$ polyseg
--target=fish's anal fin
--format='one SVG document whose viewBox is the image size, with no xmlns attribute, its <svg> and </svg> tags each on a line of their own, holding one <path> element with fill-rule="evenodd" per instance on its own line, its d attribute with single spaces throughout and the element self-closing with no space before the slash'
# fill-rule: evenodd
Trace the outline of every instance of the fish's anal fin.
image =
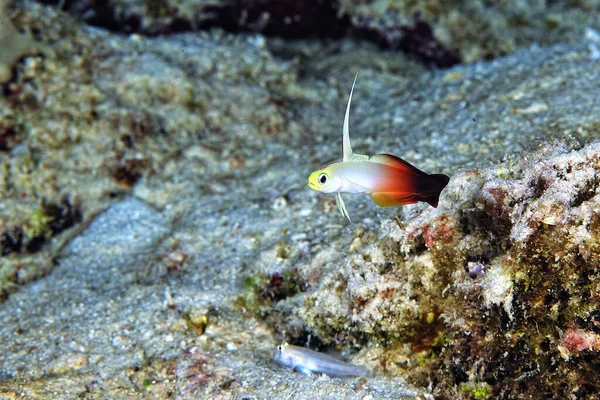
<svg viewBox="0 0 600 400">
<path fill-rule="evenodd" d="M 341 195 L 342 194 L 338 192 L 337 194 L 336 192 L 336 202 L 339 210 L 343 217 L 346 217 L 350 222 L 351 220 L 348 213 L 343 199 Z"/>
<path fill-rule="evenodd" d="M 420 200 L 413 195 L 407 195 L 406 193 L 388 192 L 372 192 L 371 195 L 372 200 L 378 205 L 382 207 L 400 206 L 417 203 Z"/>
<path fill-rule="evenodd" d="M 342 153 L 344 162 L 350 160 L 353 154 L 349 134 L 349 115 L 353 91 L 356 81 L 358 72 L 355 77 L 349 97 L 346 110 L 343 126 L 343 132 Z"/>
</svg>

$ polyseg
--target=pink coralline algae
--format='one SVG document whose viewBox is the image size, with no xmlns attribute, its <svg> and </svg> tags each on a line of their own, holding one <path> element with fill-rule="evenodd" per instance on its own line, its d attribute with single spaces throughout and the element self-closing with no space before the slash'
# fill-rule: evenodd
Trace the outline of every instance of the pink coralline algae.
<svg viewBox="0 0 600 400">
<path fill-rule="evenodd" d="M 600 336 L 599 334 L 574 327 L 570 327 L 564 332 L 561 344 L 559 346 L 562 355 L 566 357 L 570 355 L 576 355 L 579 353 L 586 351 L 596 351 L 600 350 Z"/>
</svg>

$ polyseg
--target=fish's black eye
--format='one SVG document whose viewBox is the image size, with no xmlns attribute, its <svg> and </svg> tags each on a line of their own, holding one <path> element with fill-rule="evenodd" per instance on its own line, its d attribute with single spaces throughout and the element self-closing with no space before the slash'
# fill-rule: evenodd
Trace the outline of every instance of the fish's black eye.
<svg viewBox="0 0 600 400">
<path fill-rule="evenodd" d="M 327 181 L 327 175 L 323 173 L 319 175 L 318 180 L 320 184 L 325 184 Z"/>
<path fill-rule="evenodd" d="M 277 351 L 281 352 L 282 350 L 282 346 L 280 345 L 277 347 Z"/>
</svg>

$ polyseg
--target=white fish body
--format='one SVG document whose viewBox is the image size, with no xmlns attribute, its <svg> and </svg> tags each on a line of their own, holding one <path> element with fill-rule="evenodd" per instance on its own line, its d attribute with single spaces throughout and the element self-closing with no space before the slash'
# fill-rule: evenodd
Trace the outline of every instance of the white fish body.
<svg viewBox="0 0 600 400">
<path fill-rule="evenodd" d="M 321 373 L 335 377 L 369 376 L 370 372 L 366 366 L 349 364 L 331 356 L 305 348 L 284 343 L 276 348 L 274 355 L 274 360 L 297 371 L 307 375 L 313 373 Z"/>
</svg>

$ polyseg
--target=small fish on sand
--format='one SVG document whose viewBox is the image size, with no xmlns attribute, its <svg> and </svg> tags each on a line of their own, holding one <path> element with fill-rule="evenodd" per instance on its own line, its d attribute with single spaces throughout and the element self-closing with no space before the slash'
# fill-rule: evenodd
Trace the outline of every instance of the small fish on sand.
<svg viewBox="0 0 600 400">
<path fill-rule="evenodd" d="M 406 161 L 391 154 L 378 154 L 370 157 L 366 155 L 354 154 L 351 147 L 349 132 L 349 115 L 352 96 L 356 80 L 356 76 L 350 94 L 346 110 L 343 127 L 342 161 L 334 163 L 311 173 L 308 179 L 308 185 L 311 189 L 326 193 L 336 193 L 336 200 L 338 208 L 341 214 L 350 220 L 349 215 L 343 200 L 341 193 L 370 193 L 373 201 L 378 205 L 384 207 L 405 205 L 423 201 L 437 208 L 440 194 L 449 181 L 449 176 L 442 174 L 427 174 Z"/>
<path fill-rule="evenodd" d="M 314 373 L 322 373 L 334 377 L 369 376 L 370 372 L 366 366 L 349 364 L 331 356 L 305 348 L 284 343 L 276 348 L 274 355 L 274 360 L 297 371 L 307 375 Z"/>
</svg>

